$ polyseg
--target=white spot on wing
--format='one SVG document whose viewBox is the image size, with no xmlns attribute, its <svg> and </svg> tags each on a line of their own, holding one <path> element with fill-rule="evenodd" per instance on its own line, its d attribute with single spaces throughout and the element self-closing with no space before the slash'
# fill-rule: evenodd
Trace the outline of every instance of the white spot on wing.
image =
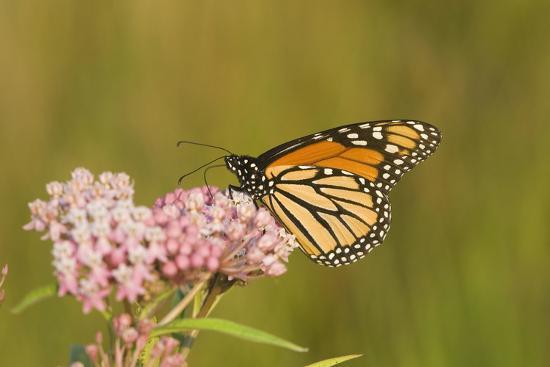
<svg viewBox="0 0 550 367">
<path fill-rule="evenodd" d="M 399 149 L 398 148 L 396 145 L 391 144 L 387 144 L 385 150 L 390 153 L 397 153 Z"/>
</svg>

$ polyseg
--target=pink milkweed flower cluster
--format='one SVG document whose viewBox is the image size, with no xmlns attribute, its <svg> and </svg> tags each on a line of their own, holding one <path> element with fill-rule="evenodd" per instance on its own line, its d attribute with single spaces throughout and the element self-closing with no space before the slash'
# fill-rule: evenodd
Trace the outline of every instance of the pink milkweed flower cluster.
<svg viewBox="0 0 550 367">
<path fill-rule="evenodd" d="M 261 275 L 278 276 L 285 272 L 289 254 L 296 246 L 294 238 L 281 228 L 264 208 L 257 208 L 249 197 L 237 193 L 233 198 L 214 188 L 211 196 L 207 189 L 177 190 L 158 199 L 152 208 L 135 205 L 133 201 L 134 188 L 130 177 L 124 173 L 103 172 L 97 179 L 85 168 L 74 169 L 70 181 L 50 183 L 45 187 L 50 197 L 47 201 L 36 200 L 29 204 L 32 220 L 23 228 L 47 233 L 42 238 L 53 241 L 53 264 L 59 287 L 59 295 L 71 294 L 82 302 L 85 314 L 93 309 L 106 310 L 106 298 L 114 291 L 117 300 L 133 302 L 146 295 L 153 284 L 160 282 L 179 285 L 192 282 L 205 273 L 221 272 L 231 277 L 244 280 Z"/>
<path fill-rule="evenodd" d="M 153 216 L 157 224 L 161 226 L 166 234 L 164 246 L 166 259 L 162 268 L 163 275 L 172 278 L 179 282 L 187 279 L 194 274 L 198 276 L 205 266 L 209 271 L 223 273 L 230 277 L 244 280 L 261 275 L 280 276 L 285 272 L 289 254 L 296 246 L 295 238 L 278 225 L 266 209 L 256 207 L 253 201 L 242 193 L 233 193 L 232 198 L 215 188 L 199 188 L 186 191 L 178 189 L 158 199 L 153 208 Z"/>
<path fill-rule="evenodd" d="M 85 346 L 86 354 L 94 366 L 109 367 L 113 367 L 134 366 L 138 365 L 146 367 L 158 366 L 163 367 L 183 367 L 187 366 L 184 355 L 180 351 L 180 342 L 171 337 L 163 336 L 154 340 L 146 359 L 144 350 L 149 340 L 150 334 L 154 326 L 153 322 L 149 320 L 144 320 L 134 321 L 129 314 L 125 313 L 113 318 L 112 324 L 115 340 L 115 348 L 112 357 L 103 350 L 103 336 L 99 331 L 96 335 L 96 343 Z"/>
</svg>

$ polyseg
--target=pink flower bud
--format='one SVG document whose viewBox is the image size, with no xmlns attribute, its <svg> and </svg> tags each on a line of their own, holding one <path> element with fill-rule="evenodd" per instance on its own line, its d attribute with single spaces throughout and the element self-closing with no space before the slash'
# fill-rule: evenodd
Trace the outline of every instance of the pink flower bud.
<svg viewBox="0 0 550 367">
<path fill-rule="evenodd" d="M 221 221 L 226 217 L 226 212 L 223 208 L 219 207 L 213 207 L 213 209 L 211 212 L 211 214 L 214 220 Z"/>
<path fill-rule="evenodd" d="M 200 246 L 196 251 L 196 253 L 202 257 L 208 257 L 210 254 L 210 247 L 206 241 L 202 241 L 201 245 Z"/>
<path fill-rule="evenodd" d="M 114 249 L 109 255 L 109 261 L 112 267 L 116 268 L 117 267 L 125 261 L 126 259 L 125 249 L 121 247 L 121 248 Z"/>
<path fill-rule="evenodd" d="M 151 332 L 155 325 L 151 320 L 150 320 L 144 319 L 146 320 L 141 320 L 138 325 L 138 330 L 140 335 L 148 336 Z"/>
<path fill-rule="evenodd" d="M 188 269 L 190 265 L 190 258 L 184 255 L 178 255 L 175 260 L 176 262 L 177 267 L 181 270 L 186 270 Z"/>
<path fill-rule="evenodd" d="M 59 197 L 63 194 L 64 188 L 63 190 L 63 186 L 60 182 L 54 181 L 49 183 L 46 186 L 46 190 L 49 195 L 53 197 Z"/>
<path fill-rule="evenodd" d="M 132 319 L 130 315 L 125 313 L 119 316 L 114 318 L 113 321 L 113 327 L 117 335 L 122 336 L 122 334 L 125 330 L 129 328 L 132 323 Z"/>
<path fill-rule="evenodd" d="M 166 194 L 164 198 L 164 203 L 166 204 L 170 204 L 174 203 L 176 199 L 176 195 L 175 194 L 171 192 L 171 193 Z"/>
<path fill-rule="evenodd" d="M 180 249 L 180 245 L 178 241 L 174 239 L 170 238 L 166 243 L 166 247 L 168 251 L 170 254 L 174 254 L 178 253 L 179 249 Z"/>
<path fill-rule="evenodd" d="M 273 255 L 267 255 L 262 259 L 262 263 L 266 266 L 268 266 L 268 267 L 277 261 L 277 258 Z"/>
<path fill-rule="evenodd" d="M 183 228 L 188 227 L 190 223 L 189 218 L 185 216 L 186 217 L 181 217 L 179 220 L 179 225 Z"/>
<path fill-rule="evenodd" d="M 219 266 L 219 262 L 218 258 L 214 257 L 209 257 L 207 260 L 206 265 L 208 269 L 210 272 L 214 272 L 218 270 Z"/>
<path fill-rule="evenodd" d="M 167 216 L 169 218 L 173 219 L 178 217 L 180 213 L 180 211 L 176 205 L 172 204 L 169 204 L 163 207 L 163 211 Z"/>
<path fill-rule="evenodd" d="M 241 221 L 246 221 L 253 217 L 255 214 L 256 210 L 254 205 L 250 202 L 251 203 L 244 203 L 238 206 L 237 209 L 238 216 Z"/>
<path fill-rule="evenodd" d="M 179 354 L 170 355 L 164 358 L 161 363 L 159 367 L 187 367 L 187 365 L 183 356 L 184 355 L 177 353 Z"/>
<path fill-rule="evenodd" d="M 266 273 L 267 275 L 275 277 L 284 274 L 287 270 L 286 266 L 280 262 L 275 262 L 268 267 Z"/>
<path fill-rule="evenodd" d="M 152 349 L 151 354 L 151 358 L 159 358 L 164 353 L 164 349 L 165 349 L 164 345 L 161 341 L 157 341 L 159 342 L 155 343 Z"/>
<path fill-rule="evenodd" d="M 2 276 L 6 276 L 8 273 L 9 267 L 8 269 L 8 264 L 5 264 L 3 267 L 1 272 Z"/>
<path fill-rule="evenodd" d="M 223 252 L 223 250 L 222 246 L 213 244 L 210 246 L 210 250 L 211 256 L 216 257 L 220 257 Z"/>
<path fill-rule="evenodd" d="M 85 347 L 85 349 L 86 353 L 90 359 L 93 363 L 97 363 L 98 361 L 98 349 L 97 345 L 91 344 L 90 344 Z"/>
<path fill-rule="evenodd" d="M 166 276 L 170 278 L 176 275 L 177 273 L 177 267 L 175 263 L 171 261 L 168 262 L 166 262 L 162 267 L 162 273 Z"/>
<path fill-rule="evenodd" d="M 191 261 L 191 265 L 195 268 L 199 268 L 203 266 L 204 264 L 204 258 L 198 254 L 193 254 L 190 259 Z"/>
<path fill-rule="evenodd" d="M 257 247 L 252 247 L 247 254 L 247 258 L 249 262 L 253 263 L 257 263 L 261 262 L 264 257 L 266 256 L 264 252 L 259 248 Z"/>
<path fill-rule="evenodd" d="M 266 210 L 262 208 L 260 210 L 259 209 L 255 218 L 255 225 L 259 227 L 264 227 L 272 222 L 273 219 L 267 210 Z"/>
<path fill-rule="evenodd" d="M 179 346 L 179 342 L 175 339 L 171 337 L 164 337 L 163 339 L 166 352 L 166 354 L 172 354 L 173 351 Z"/>
<path fill-rule="evenodd" d="M 114 242 L 117 243 L 122 243 L 124 242 L 126 238 L 126 234 L 124 232 L 121 228 L 118 228 L 109 234 L 109 239 Z"/>
<path fill-rule="evenodd" d="M 136 329 L 134 328 L 126 328 L 128 329 L 124 330 L 121 336 L 121 337 L 125 344 L 128 344 L 126 345 L 132 344 L 137 340 L 139 335 Z"/>
<path fill-rule="evenodd" d="M 192 250 L 193 250 L 192 245 L 187 242 L 184 242 L 180 247 L 180 253 L 184 255 L 188 255 L 191 254 Z"/>
<path fill-rule="evenodd" d="M 197 226 L 195 225 L 190 225 L 186 227 L 186 235 L 189 237 L 197 237 L 199 234 L 199 230 Z"/>
<path fill-rule="evenodd" d="M 168 220 L 168 216 L 161 210 L 159 209 L 154 211 L 153 216 L 157 224 L 165 224 Z"/>
<path fill-rule="evenodd" d="M 165 230 L 167 236 L 171 238 L 176 238 L 180 236 L 182 232 L 181 226 L 179 225 L 178 221 L 172 221 L 170 222 L 169 222 Z"/>
<path fill-rule="evenodd" d="M 228 236 L 230 240 L 235 241 L 240 239 L 244 236 L 244 232 L 245 228 L 241 223 L 236 222 L 232 222 L 229 226 L 228 230 L 227 231 L 227 236 Z"/>
<path fill-rule="evenodd" d="M 273 249 L 277 243 L 277 238 L 274 236 L 266 234 L 259 239 L 257 246 L 262 250 L 266 252 L 273 250 Z"/>
<path fill-rule="evenodd" d="M 98 238 L 96 242 L 96 251 L 102 256 L 108 254 L 112 251 L 112 247 L 110 242 L 105 238 Z"/>
<path fill-rule="evenodd" d="M 154 226 L 156 223 L 155 219 L 153 215 L 151 215 L 145 219 L 143 223 L 147 226 Z"/>
<path fill-rule="evenodd" d="M 187 209 L 191 211 L 197 211 L 201 209 L 204 205 L 204 195 L 200 192 L 195 191 L 190 193 L 187 202 Z"/>
<path fill-rule="evenodd" d="M 181 188 L 177 188 L 174 192 L 174 194 L 176 198 L 177 199 L 181 200 L 183 195 L 185 194 L 185 190 L 184 190 Z"/>
</svg>

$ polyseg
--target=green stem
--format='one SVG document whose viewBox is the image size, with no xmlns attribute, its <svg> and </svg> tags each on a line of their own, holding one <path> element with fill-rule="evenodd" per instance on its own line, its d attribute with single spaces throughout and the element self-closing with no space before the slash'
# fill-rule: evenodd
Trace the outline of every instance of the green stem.
<svg viewBox="0 0 550 367">
<path fill-rule="evenodd" d="M 208 292 L 204 300 L 200 309 L 195 318 L 204 318 L 208 316 L 215 307 L 221 298 L 221 296 L 233 286 L 236 280 L 228 280 L 226 275 L 218 273 L 214 276 L 208 289 Z M 187 338 L 188 340 L 185 347 L 182 350 L 182 354 L 185 359 L 188 355 L 193 345 L 194 340 L 198 337 L 199 331 L 195 329 L 190 332 Z"/>
<path fill-rule="evenodd" d="M 175 307 L 158 323 L 157 327 L 163 326 L 169 323 L 178 317 L 181 313 L 189 304 L 193 300 L 194 296 L 198 293 L 207 282 L 210 277 L 210 273 L 204 277 L 198 282 L 195 285 Z"/>
</svg>

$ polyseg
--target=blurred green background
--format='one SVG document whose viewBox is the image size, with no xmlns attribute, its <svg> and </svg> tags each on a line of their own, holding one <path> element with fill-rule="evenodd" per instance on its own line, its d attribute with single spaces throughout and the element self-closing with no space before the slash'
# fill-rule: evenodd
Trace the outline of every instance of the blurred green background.
<svg viewBox="0 0 550 367">
<path fill-rule="evenodd" d="M 366 353 L 348 366 L 550 366 L 550 168 L 548 148 L 550 143 L 550 7 L 547 1 L 494 0 L 490 1 L 227 1 L 6 1 L 0 1 L 0 263 L 10 263 L 6 302 L 0 309 L 0 366 L 53 366 L 66 364 L 70 344 L 91 342 L 102 321 L 98 315 L 83 317 L 78 303 L 72 299 L 50 300 L 16 317 L 8 309 L 30 289 L 51 281 L 50 246 L 20 228 L 28 219 L 27 201 L 45 196 L 44 183 L 67 178 L 74 166 L 85 166 L 97 173 L 105 170 L 126 171 L 136 180 L 137 203 L 150 204 L 159 195 L 174 188 L 179 175 L 216 156 L 219 152 L 192 147 L 174 148 L 177 139 L 192 139 L 255 155 L 292 138 L 350 122 L 391 118 L 417 118 L 440 126 L 445 138 L 436 155 L 405 178 L 392 195 L 394 225 L 384 245 L 363 261 L 337 271 L 317 266 L 298 253 L 292 256 L 288 274 L 276 280 L 261 280 L 227 295 L 214 314 L 263 329 L 309 347 L 310 353 L 299 354 L 204 332 L 191 355 L 190 366 L 299 366 L 324 358 L 351 353 Z M 211 183 L 222 186 L 235 181 L 227 172 L 212 170 Z M 184 183 L 189 187 L 203 184 L 199 173 Z"/>
</svg>

